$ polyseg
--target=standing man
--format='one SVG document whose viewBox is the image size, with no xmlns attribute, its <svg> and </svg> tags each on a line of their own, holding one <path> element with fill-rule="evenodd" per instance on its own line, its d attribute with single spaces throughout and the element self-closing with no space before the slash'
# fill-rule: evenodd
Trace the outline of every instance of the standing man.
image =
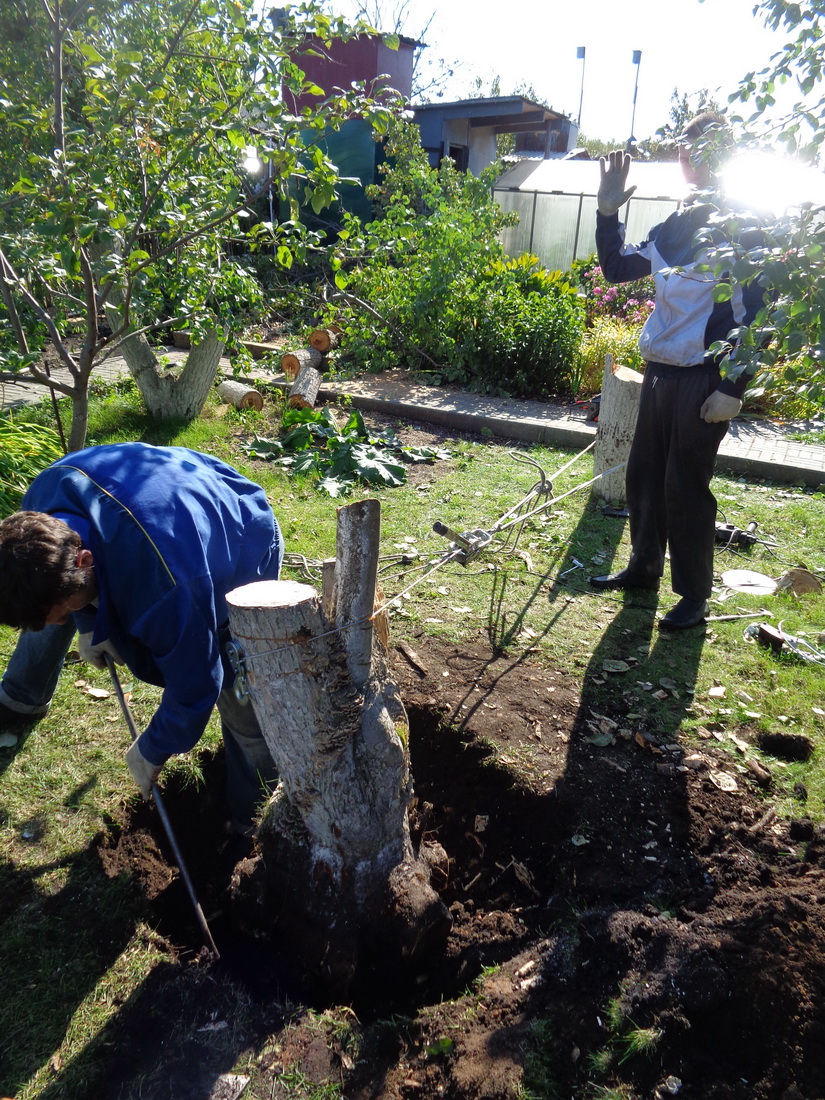
<svg viewBox="0 0 825 1100">
<path fill-rule="evenodd" d="M 711 235 L 719 209 L 714 172 L 724 131 L 724 119 L 713 111 L 696 116 L 686 127 L 678 151 L 684 177 L 695 193 L 680 209 L 650 231 L 648 239 L 638 246 L 626 246 L 618 212 L 636 188 L 626 186 L 632 158 L 617 150 L 600 161 L 596 242 L 601 271 L 610 283 L 631 281 L 653 273 L 655 281 L 655 306 L 642 331 L 639 347 L 646 362 L 638 418 L 627 467 L 626 484 L 632 550 L 627 567 L 614 574 L 589 578 L 595 589 L 658 589 L 669 547 L 673 590 L 682 598 L 658 623 L 661 630 L 682 630 L 704 622 L 712 589 L 716 501 L 710 489 L 716 454 L 732 418 L 738 414 L 748 378 L 722 378 L 711 344 L 726 340 L 737 326 L 750 324 L 765 301 L 759 284 L 735 285 L 730 301 L 713 301 L 718 280 L 711 271 L 699 271 L 705 247 L 696 235 Z"/>
<path fill-rule="evenodd" d="M 0 621 L 23 630 L 0 686 L 1 715 L 38 718 L 47 711 L 68 648 L 77 629 L 81 657 L 103 667 L 106 652 L 142 680 L 164 688 L 160 703 L 148 726 L 125 754 L 130 772 L 145 799 L 169 756 L 190 750 L 201 737 L 215 704 L 220 712 L 227 762 L 227 795 L 231 824 L 236 833 L 249 834 L 258 804 L 278 776 L 251 706 L 241 706 L 235 696 L 226 650 L 229 635 L 226 593 L 243 584 L 278 577 L 283 554 L 280 530 L 262 489 L 214 457 L 182 448 L 128 443 L 88 448 L 59 460 L 36 477 L 23 500 L 23 510 L 0 522 Z"/>
</svg>

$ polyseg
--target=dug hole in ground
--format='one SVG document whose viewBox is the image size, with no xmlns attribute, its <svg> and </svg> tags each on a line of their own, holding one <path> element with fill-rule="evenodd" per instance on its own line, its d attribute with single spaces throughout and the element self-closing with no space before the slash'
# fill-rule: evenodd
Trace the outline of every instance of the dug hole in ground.
<svg viewBox="0 0 825 1100">
<path fill-rule="evenodd" d="M 102 841 L 100 854 L 109 875 L 125 870 L 139 883 L 169 953 L 169 966 L 119 1023 L 130 1035 L 110 1064 L 107 1096 L 217 1100 L 232 1086 L 248 1098 L 336 1095 L 352 1100 L 417 1098 L 658 1098 L 676 1096 L 717 1100 L 813 1100 L 825 1096 L 825 834 L 803 816 L 786 822 L 764 807 L 757 778 L 731 774 L 730 757 L 710 735 L 698 753 L 638 732 L 620 708 L 595 716 L 589 694 L 563 672 L 544 670 L 525 656 L 495 655 L 487 641 L 457 644 L 415 633 L 392 649 L 392 669 L 410 718 L 410 755 L 415 787 L 412 827 L 416 841 L 437 840 L 447 857 L 433 879 L 453 921 L 444 952 L 417 969 L 388 968 L 379 955 L 364 967 L 346 1005 L 306 997 L 296 960 L 279 954 L 277 943 L 245 939 L 232 930 L 231 852 L 218 856 L 220 812 L 190 790 L 166 792 L 205 908 L 224 954 L 220 964 L 204 964 L 190 910 L 144 806 Z M 212 1027 L 243 1016 L 244 1031 L 217 1031 Z M 219 758 L 206 788 L 219 800 Z M 773 750 L 793 756 L 799 746 L 779 739 Z"/>
</svg>

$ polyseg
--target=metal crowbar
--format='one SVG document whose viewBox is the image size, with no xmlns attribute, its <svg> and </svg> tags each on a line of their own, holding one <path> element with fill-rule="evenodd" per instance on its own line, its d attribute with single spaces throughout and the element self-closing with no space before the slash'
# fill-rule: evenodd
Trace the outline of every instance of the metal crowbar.
<svg viewBox="0 0 825 1100">
<path fill-rule="evenodd" d="M 197 897 L 163 802 L 162 795 L 156 783 L 151 785 L 151 793 L 186 889 L 195 911 L 196 917 L 208 949 L 215 959 L 219 959 L 220 955 Z M 139 734 L 122 688 L 113 659 L 107 652 L 103 654 L 120 706 L 133 741 L 137 740 Z"/>
</svg>

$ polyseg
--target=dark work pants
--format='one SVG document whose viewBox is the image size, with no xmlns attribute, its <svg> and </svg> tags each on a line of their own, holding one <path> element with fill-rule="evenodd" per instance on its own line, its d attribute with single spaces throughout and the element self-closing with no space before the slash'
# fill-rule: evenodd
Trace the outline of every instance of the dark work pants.
<svg viewBox="0 0 825 1100">
<path fill-rule="evenodd" d="M 706 398 L 719 386 L 719 371 L 705 366 L 675 367 L 649 363 L 645 370 L 638 417 L 627 468 L 626 485 L 632 549 L 628 568 L 635 576 L 662 577 L 666 550 L 669 546 L 673 591 L 696 602 L 709 598 L 712 590 L 716 500 L 709 488 L 719 447 L 730 422 L 707 424 L 698 414 Z"/>
</svg>

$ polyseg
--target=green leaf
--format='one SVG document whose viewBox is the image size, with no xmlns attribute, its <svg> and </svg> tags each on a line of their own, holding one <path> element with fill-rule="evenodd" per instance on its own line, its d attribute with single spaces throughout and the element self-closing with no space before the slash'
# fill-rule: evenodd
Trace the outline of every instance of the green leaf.
<svg viewBox="0 0 825 1100">
<path fill-rule="evenodd" d="M 347 495 L 355 485 L 354 481 L 337 477 L 327 476 L 320 480 L 317 484 L 316 488 L 333 498 L 338 498 Z"/>
<path fill-rule="evenodd" d="M 712 296 L 715 303 L 728 302 L 732 296 L 732 287 L 730 283 L 723 282 L 718 284 L 714 287 Z"/>
</svg>

